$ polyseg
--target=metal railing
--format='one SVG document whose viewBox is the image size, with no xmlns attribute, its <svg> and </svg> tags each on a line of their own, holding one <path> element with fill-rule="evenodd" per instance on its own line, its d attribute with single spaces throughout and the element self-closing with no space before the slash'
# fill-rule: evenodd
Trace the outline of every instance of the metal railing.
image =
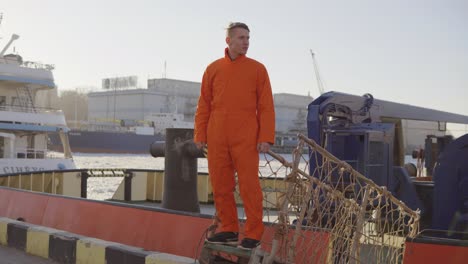
<svg viewBox="0 0 468 264">
<path fill-rule="evenodd" d="M 51 108 L 35 107 L 25 107 L 16 105 L 12 105 L 2 104 L 4 105 L 0 105 L 0 111 L 14 112 L 25 113 L 32 113 L 49 114 L 53 114 L 57 115 L 58 114 L 63 114 L 63 111 L 61 110 Z"/>
<path fill-rule="evenodd" d="M 24 62 L 20 61 L 19 62 L 17 58 L 8 58 L 2 57 L 4 58 L 0 58 L 0 63 L 4 64 L 8 64 L 15 65 L 25 68 L 34 69 L 42 69 L 51 71 L 55 69 L 55 66 L 51 64 L 44 64 L 39 62 L 25 61 Z"/>
<path fill-rule="evenodd" d="M 132 196 L 132 179 L 138 170 L 130 169 L 73 169 L 71 170 L 47 170 L 31 172 L 22 172 L 0 175 L 0 186 L 12 188 L 39 192 L 44 193 L 64 195 L 85 198 L 88 196 L 88 179 L 94 177 L 106 178 L 111 177 L 122 177 L 123 179 L 124 190 L 123 201 L 130 201 Z M 140 170 L 148 173 L 157 172 L 154 170 Z M 73 190 L 68 187 L 64 187 L 67 185 L 72 186 Z M 67 184 L 64 182 L 66 181 L 70 182 Z"/>
<path fill-rule="evenodd" d="M 64 158 L 64 154 L 59 152 L 50 151 L 46 149 L 25 148 L 16 148 L 14 152 L 14 157 L 20 159 L 60 159 Z"/>
</svg>

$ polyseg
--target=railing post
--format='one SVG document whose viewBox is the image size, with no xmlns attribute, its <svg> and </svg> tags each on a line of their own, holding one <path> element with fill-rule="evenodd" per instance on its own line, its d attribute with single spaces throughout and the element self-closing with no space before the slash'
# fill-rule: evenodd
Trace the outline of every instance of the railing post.
<svg viewBox="0 0 468 264">
<path fill-rule="evenodd" d="M 89 177 L 89 175 L 87 171 L 82 171 L 81 174 L 81 198 L 87 198 L 87 181 Z"/>
<path fill-rule="evenodd" d="M 131 172 L 125 171 L 124 184 L 124 200 L 127 201 L 131 201 L 132 195 L 132 183 L 133 173 Z"/>
</svg>

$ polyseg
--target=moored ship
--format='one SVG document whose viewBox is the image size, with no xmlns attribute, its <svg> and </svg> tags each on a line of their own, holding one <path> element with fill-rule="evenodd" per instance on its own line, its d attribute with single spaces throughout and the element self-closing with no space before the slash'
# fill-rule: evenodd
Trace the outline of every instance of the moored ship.
<svg viewBox="0 0 468 264">
<path fill-rule="evenodd" d="M 72 129 L 68 135 L 72 152 L 95 153 L 119 153 L 142 154 L 148 154 L 151 143 L 155 141 L 165 141 L 165 132 L 167 128 L 193 128 L 193 122 L 183 121 L 183 115 L 175 113 L 153 113 L 145 116 L 145 120 L 140 122 L 132 120 L 125 120 L 101 122 L 92 122 L 80 125 L 80 128 Z M 49 147 L 53 149 L 61 150 L 60 138 L 56 135 L 50 135 Z"/>
<path fill-rule="evenodd" d="M 0 53 L 0 174 L 52 170 L 71 169 L 75 168 L 67 138 L 68 129 L 63 112 L 47 105 L 48 92 L 56 89 L 52 72 L 54 66 L 23 60 L 22 56 L 15 54 L 5 54 L 9 46 L 20 37 L 15 33 Z M 52 152 L 47 148 L 48 137 L 51 133 L 59 139 L 57 143 L 61 146 L 63 153 Z"/>
</svg>

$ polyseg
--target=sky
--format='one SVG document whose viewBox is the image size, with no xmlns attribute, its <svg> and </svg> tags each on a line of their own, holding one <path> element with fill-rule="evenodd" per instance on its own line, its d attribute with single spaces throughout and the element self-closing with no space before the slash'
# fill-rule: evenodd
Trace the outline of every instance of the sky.
<svg viewBox="0 0 468 264">
<path fill-rule="evenodd" d="M 314 98 L 319 95 L 310 49 L 314 50 L 321 77 L 325 84 L 326 91 L 338 91 L 358 95 L 370 93 L 376 98 L 468 115 L 468 0 L 403 0 L 381 1 L 377 0 L 329 1 L 302 0 L 298 1 L 270 1 L 170 0 L 163 1 L 155 0 L 112 1 L 104 0 L 59 1 L 55 0 L 2 0 L 0 7 L 3 18 L 0 28 L 0 48 L 4 46 L 13 32 L 21 36 L 8 51 L 18 53 L 26 60 L 55 65 L 54 75 L 59 91 L 87 87 L 94 90 L 100 89 L 102 78 L 137 75 L 141 87 L 146 87 L 147 78 L 161 78 L 164 74 L 168 78 L 199 82 L 207 65 L 224 54 L 226 25 L 233 20 L 247 23 L 251 30 L 248 56 L 262 62 L 268 69 L 274 93 L 310 94 Z"/>
</svg>

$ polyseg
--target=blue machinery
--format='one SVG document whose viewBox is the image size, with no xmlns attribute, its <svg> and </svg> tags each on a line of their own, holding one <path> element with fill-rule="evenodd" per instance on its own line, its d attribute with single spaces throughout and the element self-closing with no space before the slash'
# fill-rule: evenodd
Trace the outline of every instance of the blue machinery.
<svg viewBox="0 0 468 264">
<path fill-rule="evenodd" d="M 467 231 L 468 225 L 468 134 L 451 143 L 451 137 L 444 136 L 426 135 L 424 153 L 428 175 L 431 176 L 434 168 L 433 181 L 420 181 L 416 178 L 412 177 L 404 166 L 405 155 L 402 123 L 402 119 L 438 122 L 439 127 L 445 128 L 446 122 L 453 123 L 468 124 L 468 116 L 465 116 L 424 108 L 374 99 L 369 93 L 361 97 L 337 92 L 329 92 L 320 96 L 309 105 L 307 118 L 308 136 L 341 160 L 346 161 L 355 169 L 381 186 L 385 186 L 398 198 L 411 208 L 421 210 L 421 228 L 430 228 L 446 230 Z M 310 167 L 311 173 L 316 167 L 315 160 L 310 159 Z"/>
</svg>

